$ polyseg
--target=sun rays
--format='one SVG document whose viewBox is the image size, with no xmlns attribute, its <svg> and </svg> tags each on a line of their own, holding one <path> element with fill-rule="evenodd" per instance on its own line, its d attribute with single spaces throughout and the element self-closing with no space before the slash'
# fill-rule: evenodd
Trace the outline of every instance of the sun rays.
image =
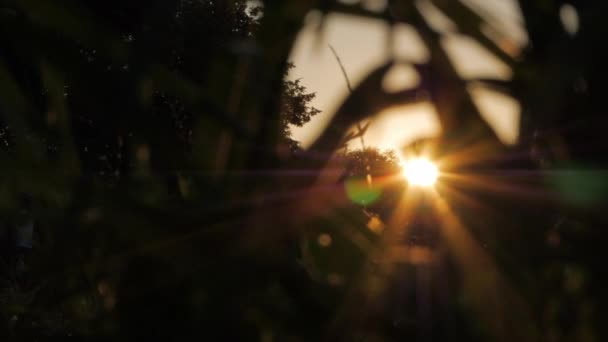
<svg viewBox="0 0 608 342">
<path fill-rule="evenodd" d="M 534 189 L 521 180 L 517 172 L 491 167 L 499 156 L 490 154 L 490 150 L 498 152 L 482 141 L 441 155 L 439 140 L 430 140 L 417 147 L 415 153 L 404 151 L 401 166 L 403 170 L 399 175 L 374 180 L 375 184 L 386 186 L 400 182 L 404 188 L 402 195 L 394 204 L 392 213 L 385 217 L 374 217 L 369 220 L 379 221 L 383 228 L 375 232 L 380 239 L 366 248 L 367 260 L 359 275 L 350 280 L 357 290 L 347 297 L 341 312 L 347 315 L 367 305 L 371 310 L 382 296 L 390 294 L 390 288 L 404 286 L 403 282 L 418 284 L 421 272 L 431 277 L 424 282 L 428 288 L 423 291 L 435 291 L 432 296 L 445 296 L 437 291 L 437 282 L 442 282 L 441 270 L 453 263 L 457 278 L 456 286 L 467 309 L 475 312 L 478 322 L 497 340 L 512 340 L 533 341 L 537 336 L 538 328 L 535 324 L 529 304 L 515 289 L 504 274 L 493 254 L 468 225 L 479 227 L 475 213 L 493 218 L 500 209 L 478 196 L 479 192 L 498 197 L 523 196 L 534 193 Z M 486 172 L 468 172 L 472 165 L 484 165 Z M 463 216 L 462 207 L 474 217 Z M 482 227 L 491 235 L 493 226 Z M 425 305 L 437 305 L 426 299 Z M 407 269 L 417 270 L 411 274 Z M 427 235 L 423 240 L 420 235 Z"/>
</svg>

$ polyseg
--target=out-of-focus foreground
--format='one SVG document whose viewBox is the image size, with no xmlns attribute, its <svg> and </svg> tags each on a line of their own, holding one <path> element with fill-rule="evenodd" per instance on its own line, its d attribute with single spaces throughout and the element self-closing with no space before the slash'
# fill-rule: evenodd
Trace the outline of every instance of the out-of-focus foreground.
<svg viewBox="0 0 608 342">
<path fill-rule="evenodd" d="M 313 341 L 465 340 L 470 341 L 602 341 L 608 339 L 607 285 L 604 267 L 608 190 L 605 100 L 605 58 L 600 51 L 607 31 L 600 14 L 606 13 L 601 1 L 520 1 L 526 39 L 516 41 L 498 17 L 485 12 L 479 1 L 432 0 L 410 1 L 242 1 L 181 0 L 77 1 L 9 0 L 0 2 L 0 335 L 3 340 L 37 340 L 58 337 L 86 340 L 169 340 L 191 337 L 208 340 Z M 325 19 L 337 14 L 376 20 L 386 29 L 387 59 L 351 84 L 338 48 L 331 53 L 342 82 L 349 82 L 346 95 L 315 140 L 302 147 L 291 134 L 320 113 L 312 104 L 316 91 L 285 77 L 295 67 L 289 59 L 299 31 L 314 20 L 314 35 L 323 38 Z M 372 119 L 387 109 L 421 103 L 434 109 L 441 129 L 439 135 L 385 152 L 376 149 L 364 140 Z M 519 103 L 518 136 L 505 139 L 486 122 L 473 96 L 479 89 L 499 93 Z M 450 43 L 462 49 L 482 48 L 499 60 L 507 77 L 468 76 L 450 57 Z M 408 158 L 423 155 L 438 164 L 438 180 L 420 188 L 406 180 Z M 403 60 L 396 51 L 408 50 L 394 32 L 411 30 L 426 52 L 419 60 Z M 387 86 L 387 79 L 412 76 L 415 81 L 402 87 Z M 360 141 L 363 149 L 351 150 L 352 141 Z M 412 129 L 393 125 L 393 131 Z"/>
</svg>

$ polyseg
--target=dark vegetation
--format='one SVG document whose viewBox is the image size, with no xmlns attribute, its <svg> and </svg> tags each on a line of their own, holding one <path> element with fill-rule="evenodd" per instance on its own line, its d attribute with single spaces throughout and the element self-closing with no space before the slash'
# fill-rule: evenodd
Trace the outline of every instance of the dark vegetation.
<svg viewBox="0 0 608 342">
<path fill-rule="evenodd" d="M 460 31 L 478 40 L 513 69 L 513 81 L 459 79 L 439 44 L 442 35 L 432 30 L 409 1 L 395 1 L 381 14 L 329 1 L 267 1 L 263 9 L 248 9 L 245 1 L 177 0 L 155 1 L 79 1 L 11 0 L 0 2 L 0 300 L 0 340 L 41 340 L 55 338 L 86 340 L 175 340 L 179 339 L 289 341 L 345 340 L 350 341 L 436 340 L 499 341 L 599 341 L 606 340 L 605 209 L 608 191 L 606 168 L 605 59 L 599 48 L 606 35 L 600 2 L 573 1 L 582 25 L 574 37 L 565 33 L 559 20 L 560 1 L 520 1 L 531 43 L 518 59 L 512 58 L 479 31 L 483 19 L 458 1 L 432 1 L 454 20 Z M 302 127 L 319 111 L 309 105 L 315 93 L 284 77 L 292 66 L 286 57 L 307 11 L 314 8 L 413 24 L 432 54 L 426 65 L 416 65 L 422 80 L 418 87 L 395 94 L 384 94 L 379 83 L 392 62 L 374 71 L 353 90 L 321 137 L 306 152 L 290 136 L 289 124 Z M 418 100 L 422 90 L 436 107 L 446 135 L 434 140 L 438 157 L 483 141 L 486 148 L 472 162 L 450 171 L 469 174 L 497 185 L 492 188 L 468 184 L 439 183 L 438 187 L 479 247 L 460 239 L 461 255 L 437 237 L 438 218 L 424 214 L 424 204 L 413 221 L 399 222 L 400 199 L 408 186 L 402 181 L 386 181 L 400 172 L 395 153 L 369 149 L 332 153 L 344 145 L 348 129 L 384 107 Z M 504 147 L 480 116 L 465 90 L 475 80 L 514 96 L 523 106 L 519 145 Z M 411 260 L 426 260 L 429 251 L 437 251 L 438 267 L 383 262 L 383 252 L 408 245 Z M 32 240 L 15 229 L 33 221 L 35 227 Z M 394 235 L 400 226 L 412 227 L 409 236 Z M 489 255 L 492 262 L 478 259 L 477 255 Z"/>
</svg>

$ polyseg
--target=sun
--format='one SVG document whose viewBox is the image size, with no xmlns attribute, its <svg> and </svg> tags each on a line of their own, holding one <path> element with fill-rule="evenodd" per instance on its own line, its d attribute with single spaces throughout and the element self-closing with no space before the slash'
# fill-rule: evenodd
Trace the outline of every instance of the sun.
<svg viewBox="0 0 608 342">
<path fill-rule="evenodd" d="M 434 163 L 429 160 L 425 158 L 416 158 L 409 160 L 405 161 L 402 166 L 403 170 L 403 174 L 410 184 L 419 186 L 428 187 L 434 185 L 439 175 L 439 172 L 437 167 Z"/>
</svg>

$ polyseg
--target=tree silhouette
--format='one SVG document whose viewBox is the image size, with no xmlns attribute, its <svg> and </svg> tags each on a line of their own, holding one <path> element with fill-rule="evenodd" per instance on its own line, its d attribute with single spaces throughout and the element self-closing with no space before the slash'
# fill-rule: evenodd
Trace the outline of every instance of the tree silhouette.
<svg viewBox="0 0 608 342">
<path fill-rule="evenodd" d="M 309 105 L 314 98 L 316 93 L 307 93 L 306 88 L 301 83 L 299 79 L 295 80 L 286 80 L 283 85 L 283 93 L 281 99 L 281 129 L 282 133 L 290 147 L 291 150 L 298 150 L 298 143 L 291 138 L 291 132 L 289 125 L 301 127 L 310 121 L 312 117 L 320 113 L 321 111 Z M 287 66 L 286 73 L 291 69 L 295 67 L 290 62 Z"/>
<path fill-rule="evenodd" d="M 338 158 L 342 159 L 348 176 L 365 176 L 369 174 L 375 177 L 380 176 L 394 175 L 400 172 L 399 160 L 395 151 L 390 150 L 386 151 L 380 151 L 378 148 L 371 147 L 354 150 L 348 150 L 338 155 Z"/>
</svg>

